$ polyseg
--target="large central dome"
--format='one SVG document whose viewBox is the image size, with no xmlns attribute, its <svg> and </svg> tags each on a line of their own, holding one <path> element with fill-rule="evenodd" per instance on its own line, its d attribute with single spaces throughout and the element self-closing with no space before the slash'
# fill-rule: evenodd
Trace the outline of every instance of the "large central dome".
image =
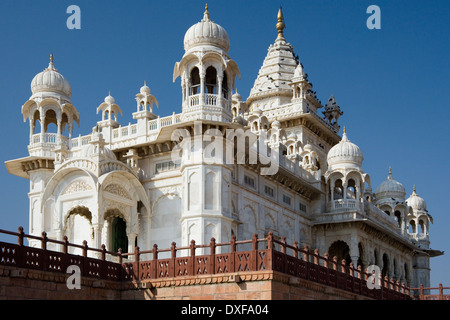
<svg viewBox="0 0 450 320">
<path fill-rule="evenodd" d="M 208 6 L 206 5 L 203 19 L 199 22 L 190 27 L 187 31 L 184 38 L 184 46 L 185 52 L 192 48 L 196 46 L 203 45 L 213 45 L 218 47 L 228 52 L 230 47 L 230 43 L 228 35 L 224 28 L 217 24 L 211 21 L 209 17 Z"/>
</svg>

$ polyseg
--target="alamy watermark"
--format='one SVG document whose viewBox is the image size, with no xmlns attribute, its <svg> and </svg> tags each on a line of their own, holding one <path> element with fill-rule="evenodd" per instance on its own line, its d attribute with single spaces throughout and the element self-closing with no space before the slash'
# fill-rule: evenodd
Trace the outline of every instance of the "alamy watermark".
<svg viewBox="0 0 450 320">
<path fill-rule="evenodd" d="M 69 7 L 68 5 L 66 12 L 68 14 L 72 14 L 67 18 L 66 22 L 66 25 L 69 30 L 77 29 L 81 29 L 81 10 L 79 6 L 75 5 L 70 5 Z"/>
<path fill-rule="evenodd" d="M 212 128 L 203 131 L 203 123 L 200 121 L 194 121 L 194 136 L 186 129 L 177 129 L 172 132 L 171 140 L 178 144 L 172 149 L 171 156 L 172 162 L 191 163 L 218 164 L 254 164 L 260 165 L 260 175 L 273 175 L 278 172 L 280 155 L 279 146 L 275 140 L 271 145 L 270 140 L 278 132 L 274 129 L 262 130 L 257 135 L 249 129 L 233 129 L 227 128 L 224 133 L 218 129 Z"/>
<path fill-rule="evenodd" d="M 379 6 L 375 5 L 371 5 L 367 8 L 366 12 L 367 14 L 371 14 L 367 19 L 366 24 L 367 28 L 371 30 L 374 29 L 381 29 L 381 10 Z"/>
<path fill-rule="evenodd" d="M 66 281 L 66 285 L 69 290 L 77 289 L 81 289 L 81 271 L 79 266 L 77 265 L 69 265 L 67 269 L 66 273 L 71 274 L 67 279 Z"/>
</svg>

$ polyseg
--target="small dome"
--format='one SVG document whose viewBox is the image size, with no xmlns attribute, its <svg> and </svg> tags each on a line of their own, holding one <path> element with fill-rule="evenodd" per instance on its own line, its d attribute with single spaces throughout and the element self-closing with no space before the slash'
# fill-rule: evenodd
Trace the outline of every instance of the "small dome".
<svg viewBox="0 0 450 320">
<path fill-rule="evenodd" d="M 377 199 L 387 198 L 387 197 L 391 198 L 404 199 L 406 192 L 405 194 L 405 189 L 403 185 L 392 177 L 392 172 L 390 167 L 389 169 L 389 174 L 386 180 L 381 183 L 376 190 L 375 194 Z"/>
<path fill-rule="evenodd" d="M 41 92 L 53 92 L 60 93 L 70 99 L 71 93 L 71 87 L 69 83 L 58 71 L 54 66 L 53 61 L 53 57 L 51 54 L 50 58 L 50 62 L 48 67 L 34 77 L 31 83 L 31 90 L 33 94 Z"/>
<path fill-rule="evenodd" d="M 95 153 L 97 146 L 92 145 L 94 144 L 91 144 L 84 146 L 80 152 L 80 157 L 83 158 L 90 158 L 95 155 L 97 155 Z M 116 156 L 115 156 L 114 152 L 107 147 L 106 148 L 105 146 L 101 148 L 101 155 L 105 158 L 103 159 L 112 160 L 117 160 Z"/>
<path fill-rule="evenodd" d="M 313 151 L 313 148 L 311 144 L 307 143 L 303 148 L 303 152 L 309 152 Z"/>
<path fill-rule="evenodd" d="M 144 95 L 146 94 L 150 94 L 151 92 L 150 88 L 146 85 L 146 82 L 144 82 L 144 87 L 143 85 L 140 89 L 140 93 Z"/>
<path fill-rule="evenodd" d="M 277 120 L 276 120 L 272 122 L 271 127 L 274 128 L 279 128 L 277 129 L 281 128 L 281 123 Z M 259 110 L 261 109 L 256 109 Z"/>
<path fill-rule="evenodd" d="M 416 190 L 414 185 L 413 192 L 410 197 L 406 200 L 406 203 L 416 211 L 426 211 L 427 205 L 426 207 L 426 203 L 424 199 L 417 195 Z"/>
<path fill-rule="evenodd" d="M 241 101 L 242 101 L 242 96 L 236 91 L 237 92 L 232 95 L 232 100 Z"/>
<path fill-rule="evenodd" d="M 297 135 L 293 132 L 291 132 L 288 136 L 287 138 L 288 140 L 292 140 L 296 141 L 297 139 Z"/>
<path fill-rule="evenodd" d="M 112 105 L 113 104 L 115 103 L 115 99 L 110 95 L 110 92 L 109 95 L 105 97 L 104 102 Z"/>
<path fill-rule="evenodd" d="M 333 166 L 340 165 L 346 167 L 350 166 L 351 168 L 355 166 L 361 168 L 362 164 L 364 158 L 361 149 L 357 145 L 349 141 L 344 127 L 343 137 L 340 142 L 336 145 L 332 147 L 328 153 L 327 158 L 328 165 L 330 170 L 332 170 Z"/>
<path fill-rule="evenodd" d="M 224 28 L 217 24 L 211 21 L 209 17 L 208 6 L 206 5 L 205 9 L 204 18 L 199 22 L 190 27 L 187 31 L 184 38 L 184 48 L 186 52 L 193 47 L 200 45 L 213 45 L 218 47 L 228 52 L 230 47 L 230 43 L 228 35 Z"/>
</svg>

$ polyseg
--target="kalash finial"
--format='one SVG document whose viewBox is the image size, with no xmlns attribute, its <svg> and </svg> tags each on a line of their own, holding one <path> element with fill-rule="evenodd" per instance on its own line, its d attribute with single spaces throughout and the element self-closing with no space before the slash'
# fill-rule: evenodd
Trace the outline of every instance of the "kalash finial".
<svg viewBox="0 0 450 320">
<path fill-rule="evenodd" d="M 49 65 L 47 69 L 54 70 L 56 70 L 54 66 L 53 59 L 53 54 L 50 54 L 50 60 Z"/>
<path fill-rule="evenodd" d="M 204 16 L 202 21 L 210 21 L 208 8 L 208 4 L 205 4 L 205 9 Z"/>
<path fill-rule="evenodd" d="M 284 38 L 283 31 L 285 27 L 284 21 L 283 18 L 282 7 L 280 6 L 277 17 L 278 19 L 278 23 L 277 21 L 276 27 L 278 31 L 278 35 L 277 39 L 279 39 Z"/>
</svg>

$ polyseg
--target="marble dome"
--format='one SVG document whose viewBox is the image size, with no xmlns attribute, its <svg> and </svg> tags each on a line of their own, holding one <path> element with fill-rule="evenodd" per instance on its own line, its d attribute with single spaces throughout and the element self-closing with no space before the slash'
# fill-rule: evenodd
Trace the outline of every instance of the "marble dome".
<svg viewBox="0 0 450 320">
<path fill-rule="evenodd" d="M 69 83 L 62 75 L 54 66 L 53 58 L 51 54 L 49 66 L 41 72 L 36 75 L 33 79 L 31 83 L 31 90 L 33 94 L 41 92 L 55 92 L 63 95 L 70 99 L 71 93 L 71 87 Z"/>
<path fill-rule="evenodd" d="M 185 34 L 184 39 L 184 46 L 185 52 L 192 48 L 199 45 L 211 45 L 216 46 L 228 52 L 230 47 L 230 41 L 227 33 L 224 28 L 210 20 L 209 15 L 208 8 L 206 4 L 205 12 L 203 19 L 199 22 L 190 27 Z"/>
<path fill-rule="evenodd" d="M 330 149 L 327 156 L 327 161 L 330 171 L 337 165 L 341 165 L 345 167 L 356 167 L 360 168 L 364 159 L 363 154 L 360 148 L 355 144 L 350 141 L 347 136 L 345 128 L 341 141 Z"/>
</svg>

